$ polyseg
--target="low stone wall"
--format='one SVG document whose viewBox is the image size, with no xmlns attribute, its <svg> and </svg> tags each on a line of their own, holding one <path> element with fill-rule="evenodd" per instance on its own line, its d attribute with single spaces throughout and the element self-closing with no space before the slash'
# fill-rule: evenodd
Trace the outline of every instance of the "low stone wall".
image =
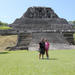
<svg viewBox="0 0 75 75">
<path fill-rule="evenodd" d="M 65 50 L 75 49 L 75 45 L 64 44 L 56 43 L 50 43 L 49 51 L 50 50 L 62 50 L 65 49 L 63 50 L 67 49 Z M 29 46 L 29 50 L 32 51 L 36 51 L 34 50 L 39 51 L 39 45 L 38 44 L 34 44 L 31 46 Z"/>
<path fill-rule="evenodd" d="M 18 32 L 12 29 L 7 29 L 9 30 L 0 30 L 0 35 L 16 35 L 17 33 Z"/>
</svg>

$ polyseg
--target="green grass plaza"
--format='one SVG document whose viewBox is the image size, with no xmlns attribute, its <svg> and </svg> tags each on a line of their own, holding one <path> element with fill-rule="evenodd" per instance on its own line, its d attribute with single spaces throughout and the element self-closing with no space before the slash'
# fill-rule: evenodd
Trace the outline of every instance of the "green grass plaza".
<svg viewBox="0 0 75 75">
<path fill-rule="evenodd" d="M 40 59 L 38 58 L 39 52 L 37 51 L 31 51 L 21 50 L 23 51 L 19 50 L 21 51 L 6 51 L 0 52 L 0 75 L 75 75 L 75 50 L 49 50 L 49 60 L 46 59 L 46 55 L 45 54 L 44 59 Z"/>
<path fill-rule="evenodd" d="M 75 9 L 75 0 L 0 0 L 0 75 L 75 75 Z M 41 42 L 42 44 L 43 47 L 41 47 Z M 43 54 L 44 54 L 44 58 L 43 59 Z M 48 55 L 49 53 L 49 57 L 48 59 Z M 48 47 L 45 46 L 48 45 Z M 50 44 L 47 43 L 49 42 Z M 41 55 L 41 59 L 40 57 Z M 44 53 L 45 52 L 45 55 Z"/>
</svg>

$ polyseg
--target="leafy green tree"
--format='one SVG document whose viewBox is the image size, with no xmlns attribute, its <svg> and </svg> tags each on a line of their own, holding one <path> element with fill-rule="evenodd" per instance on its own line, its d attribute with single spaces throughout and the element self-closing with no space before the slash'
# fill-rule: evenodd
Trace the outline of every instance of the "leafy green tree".
<svg viewBox="0 0 75 75">
<path fill-rule="evenodd" d="M 5 23 L 0 21 L 0 26 L 7 26 L 8 24 L 9 23 Z"/>
<path fill-rule="evenodd" d="M 75 21 L 73 21 L 74 26 L 75 25 Z"/>
</svg>

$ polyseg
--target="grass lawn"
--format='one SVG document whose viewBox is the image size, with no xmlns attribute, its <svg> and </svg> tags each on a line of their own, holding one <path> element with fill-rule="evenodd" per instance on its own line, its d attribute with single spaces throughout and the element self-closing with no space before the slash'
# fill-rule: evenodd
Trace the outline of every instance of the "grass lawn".
<svg viewBox="0 0 75 75">
<path fill-rule="evenodd" d="M 0 26 L 0 30 L 12 29 L 11 27 L 5 26 Z"/>
<path fill-rule="evenodd" d="M 38 52 L 36 51 L 14 51 L 0 52 L 0 75 L 75 75 L 75 50 L 50 50 L 49 52 L 50 58 L 49 60 L 45 59 L 42 60 L 41 58 L 39 61 L 38 56 Z M 46 59 L 46 56 L 45 57 Z"/>
</svg>

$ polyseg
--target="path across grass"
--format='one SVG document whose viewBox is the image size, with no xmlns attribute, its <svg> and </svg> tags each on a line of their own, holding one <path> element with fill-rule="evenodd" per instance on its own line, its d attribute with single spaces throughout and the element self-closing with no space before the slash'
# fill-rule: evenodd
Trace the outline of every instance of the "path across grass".
<svg viewBox="0 0 75 75">
<path fill-rule="evenodd" d="M 0 75 L 75 75 L 75 50 L 51 50 L 49 51 L 50 59 L 48 60 L 47 61 L 46 57 L 45 55 L 45 59 L 42 60 L 41 58 L 39 61 L 38 56 L 38 52 L 36 51 L 16 51 L 0 52 Z"/>
</svg>

